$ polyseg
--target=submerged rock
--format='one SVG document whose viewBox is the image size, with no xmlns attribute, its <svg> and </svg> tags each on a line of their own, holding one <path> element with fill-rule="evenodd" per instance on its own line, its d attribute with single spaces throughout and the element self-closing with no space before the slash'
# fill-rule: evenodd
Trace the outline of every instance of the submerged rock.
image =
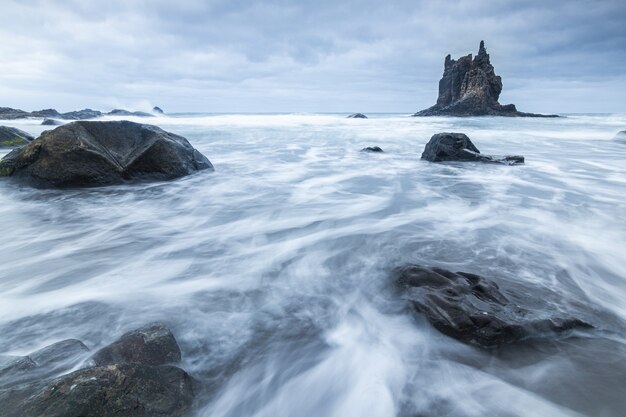
<svg viewBox="0 0 626 417">
<path fill-rule="evenodd" d="M 361 113 L 354 113 L 356 114 L 352 114 L 348 116 L 346 117 L 348 118 L 356 118 L 365 119 L 369 118 L 365 115 Z"/>
<path fill-rule="evenodd" d="M 378 146 L 374 146 L 372 147 L 366 147 L 362 149 L 361 148 L 361 152 L 380 153 L 384 153 L 384 151 Z"/>
<path fill-rule="evenodd" d="M 31 142 L 34 138 L 33 136 L 19 129 L 12 127 L 4 126 L 0 126 L 0 147 L 16 147 L 25 145 Z"/>
<path fill-rule="evenodd" d="M 394 281 L 402 289 L 414 312 L 423 315 L 437 329 L 447 335 L 463 342 L 489 348 L 521 341 L 530 338 L 548 337 L 574 329 L 581 329 L 593 327 L 583 321 L 572 317 L 564 317 L 548 310 L 547 305 L 543 312 L 524 308 L 511 301 L 500 289 L 496 283 L 477 275 L 464 272 L 453 272 L 440 268 L 431 268 L 418 265 L 409 265 L 394 270 Z"/>
<path fill-rule="evenodd" d="M 524 164 L 524 157 L 515 155 L 501 156 L 483 155 L 480 152 L 466 135 L 462 133 L 450 133 L 446 132 L 433 135 L 427 144 L 420 158 L 432 162 L 455 161 L 472 161 L 507 164 L 507 165 L 520 164 Z"/>
<path fill-rule="evenodd" d="M 617 139 L 626 139 L 626 130 L 624 131 L 622 131 L 618 132 L 616 136 L 614 137 Z"/>
<path fill-rule="evenodd" d="M 178 363 L 181 359 L 181 351 L 171 331 L 163 323 L 154 323 L 127 333 L 123 335 L 116 341 L 95 353 L 92 358 L 96 365 L 102 365 L 126 363 L 140 363 L 152 365 L 161 365 L 171 363 Z"/>
<path fill-rule="evenodd" d="M 26 146 L 5 156 L 0 162 L 0 176 L 9 176 L 35 186 L 93 186 L 122 183 L 127 181 L 146 180 L 168 180 L 188 175 L 199 170 L 214 168 L 207 158 L 191 146 L 185 138 L 165 131 L 155 126 L 123 121 L 100 122 L 88 121 L 80 121 L 67 124 L 42 134 L 39 138 Z"/>
<path fill-rule="evenodd" d="M 52 119 L 46 118 L 42 121 L 41 125 L 50 126 L 54 126 L 61 125 L 62 123 L 62 122 Z"/>
<path fill-rule="evenodd" d="M 514 104 L 501 105 L 498 100 L 503 87 L 501 77 L 496 75 L 483 41 L 481 41 L 478 54 L 472 60 L 472 53 L 457 60 L 451 59 L 450 55 L 446 56 L 444 64 L 444 72 L 439 84 L 439 94 L 436 105 L 418 112 L 413 116 L 482 116 L 486 115 L 501 116 L 536 117 L 559 117 L 555 115 L 546 115 L 518 112 Z"/>
</svg>

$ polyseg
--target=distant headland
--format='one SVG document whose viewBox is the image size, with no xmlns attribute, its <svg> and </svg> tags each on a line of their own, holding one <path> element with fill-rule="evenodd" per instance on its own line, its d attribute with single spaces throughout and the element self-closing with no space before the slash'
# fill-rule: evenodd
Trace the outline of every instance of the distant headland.
<svg viewBox="0 0 626 417">
<path fill-rule="evenodd" d="M 97 110 L 87 109 L 63 113 L 61 113 L 54 109 L 46 109 L 29 112 L 23 110 L 6 107 L 0 107 L 0 119 L 5 120 L 10 120 L 30 118 L 62 119 L 65 120 L 81 120 L 92 119 L 104 116 L 125 116 L 148 117 L 164 114 L 163 110 L 158 107 L 154 107 L 151 113 L 136 111 L 131 111 L 120 109 L 115 109 L 109 112 L 102 112 Z"/>
<path fill-rule="evenodd" d="M 501 105 L 498 101 L 502 88 L 502 80 L 500 76 L 496 75 L 483 41 L 481 41 L 478 54 L 472 60 L 472 53 L 462 57 L 457 60 L 451 59 L 450 54 L 445 57 L 444 72 L 439 84 L 439 93 L 437 102 L 434 106 L 418 112 L 412 116 L 456 116 L 460 117 L 473 116 L 498 116 L 521 117 L 560 117 L 556 115 L 546 115 L 521 112 L 517 110 L 514 104 Z"/>
</svg>

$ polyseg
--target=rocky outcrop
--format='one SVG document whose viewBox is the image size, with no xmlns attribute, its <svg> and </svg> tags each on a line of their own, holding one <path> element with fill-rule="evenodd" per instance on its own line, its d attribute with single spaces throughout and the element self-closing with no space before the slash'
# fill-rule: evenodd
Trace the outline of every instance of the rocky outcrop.
<svg viewBox="0 0 626 417">
<path fill-rule="evenodd" d="M 0 148 L 5 147 L 16 147 L 25 145 L 31 142 L 34 138 L 33 136 L 17 128 L 4 126 L 0 126 Z"/>
<path fill-rule="evenodd" d="M 60 116 L 64 119 L 69 120 L 81 120 L 94 119 L 102 116 L 104 114 L 100 111 L 89 109 L 80 110 L 64 113 Z"/>
<path fill-rule="evenodd" d="M 7 107 L 0 107 L 0 119 L 10 120 L 30 117 L 30 113 L 19 109 L 15 109 Z"/>
<path fill-rule="evenodd" d="M 417 112 L 413 116 L 486 116 L 549 117 L 559 117 L 555 115 L 547 115 L 519 112 L 513 104 L 501 105 L 498 101 L 503 86 L 501 77 L 496 75 L 483 41 L 481 41 L 478 54 L 473 59 L 471 54 L 455 60 L 448 54 L 445 59 L 443 75 L 439 83 L 439 95 L 435 105 L 427 109 Z"/>
<path fill-rule="evenodd" d="M 432 136 L 425 148 L 422 154 L 421 159 L 433 162 L 456 161 L 471 161 L 478 162 L 499 163 L 509 165 L 520 164 L 524 164 L 524 157 L 516 155 L 501 156 L 483 155 L 465 134 L 461 133 L 439 133 Z"/>
<path fill-rule="evenodd" d="M 352 114 L 348 116 L 346 117 L 348 118 L 354 118 L 365 119 L 369 118 L 365 115 L 361 113 L 354 113 L 356 114 Z"/>
<path fill-rule="evenodd" d="M 99 416 L 120 417 L 170 416 L 178 417 L 186 415 L 190 412 L 194 398 L 194 381 L 183 369 L 163 363 L 178 363 L 180 359 L 180 349 L 169 329 L 162 324 L 156 323 L 125 334 L 112 344 L 98 351 L 93 357 L 103 358 L 103 352 L 109 352 L 108 356 L 96 366 L 87 367 L 58 377 L 59 363 L 65 364 L 65 372 L 80 365 L 88 349 L 79 341 L 71 339 L 57 343 L 23 357 L 13 358 L 10 362 L 10 367 L 4 366 L 0 355 L 0 414 L 4 417 L 30 416 L 35 417 L 57 417 L 72 416 L 95 417 Z M 42 373 L 40 369 L 55 369 L 56 374 Z"/>
<path fill-rule="evenodd" d="M 506 295 L 495 282 L 474 274 L 463 272 L 453 272 L 439 268 L 431 268 L 418 265 L 409 265 L 394 270 L 394 280 L 411 306 L 413 312 L 424 316 L 437 329 L 447 335 L 463 342 L 486 348 L 490 348 L 517 342 L 531 338 L 547 338 L 575 329 L 586 329 L 593 326 L 579 319 L 565 316 L 545 306 L 527 308 L 521 305 L 524 296 L 517 296 L 512 300 L 513 295 Z"/>
<path fill-rule="evenodd" d="M 105 114 L 112 116 L 125 116 L 146 117 L 153 117 L 154 115 L 149 113 L 137 111 L 133 112 L 127 110 L 121 109 L 115 109 Z"/>
<path fill-rule="evenodd" d="M 159 114 L 164 114 L 164 112 L 160 107 L 156 106 L 154 107 L 153 107 L 152 111 L 154 112 L 152 113 Z"/>
<path fill-rule="evenodd" d="M 361 152 L 378 153 L 384 153 L 384 151 L 378 146 L 369 146 L 371 147 L 366 147 L 362 149 L 361 148 Z"/>
<path fill-rule="evenodd" d="M 622 131 L 618 132 L 616 136 L 614 137 L 617 139 L 626 139 L 626 130 L 624 131 Z"/>
<path fill-rule="evenodd" d="M 0 161 L 0 176 L 9 176 L 32 185 L 45 187 L 54 186 L 92 186 L 112 184 L 142 180 L 168 180 L 188 175 L 199 170 L 214 168 L 207 158 L 191 146 L 185 138 L 165 131 L 155 126 L 123 121 L 100 122 L 92 121 L 80 121 L 67 124 L 43 133 L 40 137 L 21 149 L 12 151 Z"/>
</svg>

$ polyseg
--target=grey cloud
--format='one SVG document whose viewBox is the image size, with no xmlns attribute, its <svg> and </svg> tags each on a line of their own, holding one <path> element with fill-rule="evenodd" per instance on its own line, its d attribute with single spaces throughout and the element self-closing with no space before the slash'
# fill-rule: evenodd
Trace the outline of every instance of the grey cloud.
<svg viewBox="0 0 626 417">
<path fill-rule="evenodd" d="M 478 42 L 484 38 L 498 73 L 504 77 L 505 97 L 527 111 L 605 111 L 607 107 L 626 112 L 626 102 L 611 86 L 625 84 L 626 10 L 622 0 L 526 1 L 485 2 L 476 0 L 436 1 L 288 1 L 284 0 L 178 1 L 48 1 L 4 1 L 0 22 L 0 92 L 5 106 L 18 106 L 28 109 L 56 106 L 64 111 L 83 106 L 104 107 L 112 103 L 148 105 L 152 101 L 177 111 L 372 111 L 411 112 L 434 103 L 445 54 L 456 56 L 477 52 Z M 550 85 L 552 109 L 543 109 L 540 97 L 532 97 L 537 85 Z M 604 95 L 611 103 L 580 99 L 586 94 Z"/>
</svg>

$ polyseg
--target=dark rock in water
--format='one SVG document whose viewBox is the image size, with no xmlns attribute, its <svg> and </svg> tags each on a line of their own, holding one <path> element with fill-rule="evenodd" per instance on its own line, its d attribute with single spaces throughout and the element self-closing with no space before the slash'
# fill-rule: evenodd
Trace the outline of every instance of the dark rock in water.
<svg viewBox="0 0 626 417">
<path fill-rule="evenodd" d="M 68 112 L 62 114 L 61 117 L 68 120 L 81 120 L 92 119 L 97 118 L 102 116 L 102 112 L 96 110 L 88 109 L 83 109 L 83 110 Z"/>
<path fill-rule="evenodd" d="M 16 147 L 20 146 L 25 145 L 31 142 L 34 138 L 33 136 L 19 129 L 12 127 L 4 126 L 0 126 L 0 147 Z"/>
<path fill-rule="evenodd" d="M 453 60 L 450 55 L 446 56 L 444 64 L 444 73 L 439 83 L 439 96 L 435 105 L 414 114 L 414 116 L 482 116 L 486 115 L 499 116 L 538 117 L 559 117 L 555 115 L 545 115 L 519 112 L 513 104 L 501 105 L 498 101 L 502 88 L 502 82 L 501 77 L 496 75 L 484 45 L 484 41 L 481 41 L 478 54 L 472 60 L 472 54 Z"/>
<path fill-rule="evenodd" d="M 432 136 L 425 148 L 420 158 L 432 162 L 455 161 L 475 161 L 482 162 L 499 163 L 511 165 L 524 163 L 524 157 L 514 155 L 501 157 L 481 154 L 480 152 L 466 135 L 462 133 L 439 133 Z"/>
<path fill-rule="evenodd" d="M 381 153 L 385 152 L 378 146 L 374 146 L 372 147 L 368 147 L 361 149 L 362 152 Z"/>
<path fill-rule="evenodd" d="M 57 126 L 62 124 L 62 122 L 52 119 L 46 118 L 42 121 L 41 125 L 50 126 Z"/>
<path fill-rule="evenodd" d="M 127 116 L 148 117 L 153 117 L 154 115 L 149 113 L 136 111 L 138 112 L 133 112 L 122 109 L 115 109 L 111 111 L 106 115 L 117 116 Z"/>
<path fill-rule="evenodd" d="M 164 112 L 160 107 L 156 106 L 154 107 L 153 107 L 152 111 L 157 114 L 164 114 Z"/>
<path fill-rule="evenodd" d="M 626 139 L 626 130 L 624 131 L 622 131 L 618 132 L 616 136 L 614 137 L 617 139 Z"/>
<path fill-rule="evenodd" d="M 43 134 L 36 140 L 24 147 L 5 156 L 0 162 L 0 176 L 9 176 L 36 186 L 93 186 L 122 183 L 127 181 L 146 180 L 168 180 L 188 175 L 199 170 L 214 168 L 207 158 L 191 146 L 185 138 L 165 131 L 155 126 L 123 121 L 100 122 L 90 121 L 80 121 L 63 125 Z"/>
<path fill-rule="evenodd" d="M 181 359 L 181 351 L 171 331 L 163 323 L 155 323 L 122 335 L 118 340 L 95 353 L 92 358 L 96 365 L 103 365 L 127 363 L 140 363 L 152 365 L 162 365 L 172 363 L 178 363 Z"/>
<path fill-rule="evenodd" d="M 348 116 L 346 117 L 348 118 L 356 118 L 365 119 L 369 118 L 365 115 L 361 113 L 354 113 L 356 114 L 352 114 Z"/>
<path fill-rule="evenodd" d="M 3 407 L 8 416 L 33 416 L 60 417 L 71 416 L 92 417 L 183 416 L 190 410 L 194 396 L 191 377 L 180 368 L 169 366 L 154 366 L 138 364 L 119 364 L 83 369 L 61 377 L 40 392 L 11 407 L 11 403 Z"/>
<path fill-rule="evenodd" d="M 540 338 L 561 333 L 573 329 L 582 329 L 593 327 L 579 319 L 554 315 L 549 311 L 538 311 L 524 308 L 511 301 L 499 288 L 497 284 L 478 275 L 462 272 L 453 272 L 439 268 L 430 268 L 417 265 L 410 265 L 394 270 L 394 280 L 403 291 L 414 312 L 424 315 L 435 328 L 447 335 L 463 342 L 489 348 L 521 341 L 530 338 Z"/>
</svg>

